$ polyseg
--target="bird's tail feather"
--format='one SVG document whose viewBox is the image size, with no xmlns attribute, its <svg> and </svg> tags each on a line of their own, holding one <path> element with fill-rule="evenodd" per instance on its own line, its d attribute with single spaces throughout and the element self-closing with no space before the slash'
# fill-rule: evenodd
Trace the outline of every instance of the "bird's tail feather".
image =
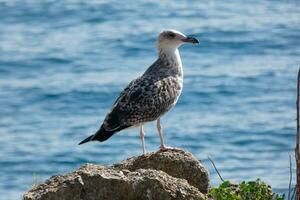
<svg viewBox="0 0 300 200">
<path fill-rule="evenodd" d="M 101 127 L 95 134 L 88 137 L 79 143 L 79 145 L 92 141 L 96 141 L 95 140 L 102 142 L 106 140 L 110 137 L 116 132 L 114 131 L 106 131 Z"/>
<path fill-rule="evenodd" d="M 84 144 L 84 143 L 92 141 L 92 139 L 94 135 L 92 135 L 88 137 L 80 142 L 78 145 Z"/>
</svg>

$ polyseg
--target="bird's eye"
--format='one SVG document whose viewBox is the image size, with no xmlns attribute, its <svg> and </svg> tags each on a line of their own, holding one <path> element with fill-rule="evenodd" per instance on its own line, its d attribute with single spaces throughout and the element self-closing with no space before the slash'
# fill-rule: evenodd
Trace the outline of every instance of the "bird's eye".
<svg viewBox="0 0 300 200">
<path fill-rule="evenodd" d="M 168 37 L 173 38 L 176 36 L 175 33 L 170 32 L 169 34 L 168 32 Z"/>
</svg>

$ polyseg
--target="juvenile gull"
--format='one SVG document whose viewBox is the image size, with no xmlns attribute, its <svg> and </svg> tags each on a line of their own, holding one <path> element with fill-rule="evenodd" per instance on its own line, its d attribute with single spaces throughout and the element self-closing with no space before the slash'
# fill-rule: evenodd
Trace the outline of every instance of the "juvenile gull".
<svg viewBox="0 0 300 200">
<path fill-rule="evenodd" d="M 110 111 L 106 116 L 103 123 L 97 132 L 79 143 L 82 144 L 91 141 L 98 141 L 102 142 L 106 140 L 114 134 L 124 129 L 132 127 L 140 127 L 140 135 L 142 143 L 142 148 L 144 154 L 145 152 L 144 132 L 143 127 L 145 123 L 157 120 L 157 127 L 160 139 L 160 149 L 164 149 L 167 148 L 164 143 L 162 129 L 160 121 L 161 116 L 174 107 L 181 93 L 183 84 L 183 68 L 178 49 L 182 44 L 187 43 L 195 44 L 200 42 L 195 38 L 189 37 L 175 30 L 164 30 L 159 35 L 157 42 L 157 46 L 159 54 L 158 58 L 146 71 L 143 75 L 132 81 L 129 84 L 121 93 L 113 105 Z"/>
</svg>

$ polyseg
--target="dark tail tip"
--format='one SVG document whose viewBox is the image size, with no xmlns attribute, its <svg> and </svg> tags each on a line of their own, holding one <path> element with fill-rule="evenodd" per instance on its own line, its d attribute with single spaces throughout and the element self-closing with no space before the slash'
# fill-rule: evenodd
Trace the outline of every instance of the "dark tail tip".
<svg viewBox="0 0 300 200">
<path fill-rule="evenodd" d="M 88 137 L 82 141 L 77 145 L 79 145 L 89 142 L 93 140 L 94 135 L 92 135 Z"/>
<path fill-rule="evenodd" d="M 105 130 L 101 127 L 95 134 L 88 137 L 82 141 L 77 145 L 79 145 L 92 141 L 96 140 L 102 142 L 106 140 L 112 136 L 116 131 L 107 131 Z"/>
</svg>

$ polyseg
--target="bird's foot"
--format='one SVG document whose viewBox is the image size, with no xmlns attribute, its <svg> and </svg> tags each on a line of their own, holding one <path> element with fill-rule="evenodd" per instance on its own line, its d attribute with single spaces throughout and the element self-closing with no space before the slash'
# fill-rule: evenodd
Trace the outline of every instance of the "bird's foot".
<svg viewBox="0 0 300 200">
<path fill-rule="evenodd" d="M 176 148 L 168 146 L 162 145 L 164 146 L 160 146 L 160 150 L 163 151 L 172 149 L 176 149 Z"/>
<path fill-rule="evenodd" d="M 165 146 L 160 146 L 160 150 L 158 151 L 162 151 L 173 150 L 181 150 L 181 149 L 173 147 L 167 146 L 163 145 Z"/>
</svg>

